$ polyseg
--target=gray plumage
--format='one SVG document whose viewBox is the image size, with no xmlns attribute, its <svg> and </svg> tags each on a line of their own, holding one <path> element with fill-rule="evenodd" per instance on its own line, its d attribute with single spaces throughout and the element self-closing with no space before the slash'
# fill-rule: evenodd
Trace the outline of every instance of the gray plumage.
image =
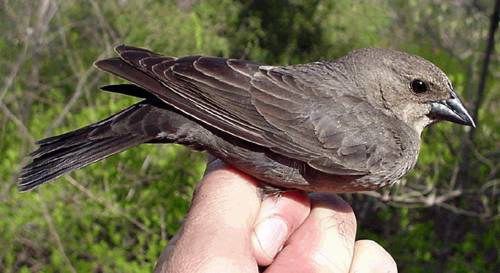
<svg viewBox="0 0 500 273">
<path fill-rule="evenodd" d="M 116 50 L 120 57 L 101 60 L 94 64 L 99 68 L 134 83 L 102 87 L 104 90 L 140 97 L 144 100 L 107 119 L 72 132 L 40 141 L 38 150 L 33 153 L 33 161 L 21 170 L 20 190 L 28 190 L 65 173 L 141 143 L 179 143 L 201 150 L 206 150 L 244 172 L 274 187 L 318 191 L 347 192 L 376 189 L 395 182 L 414 166 L 418 155 L 421 132 L 425 126 L 443 119 L 474 126 L 473 121 L 456 96 L 446 75 L 430 62 L 418 57 L 387 49 L 361 49 L 335 61 L 289 66 L 265 66 L 242 60 L 197 56 L 178 58 L 162 56 L 148 50 L 127 46 L 118 46 Z"/>
</svg>

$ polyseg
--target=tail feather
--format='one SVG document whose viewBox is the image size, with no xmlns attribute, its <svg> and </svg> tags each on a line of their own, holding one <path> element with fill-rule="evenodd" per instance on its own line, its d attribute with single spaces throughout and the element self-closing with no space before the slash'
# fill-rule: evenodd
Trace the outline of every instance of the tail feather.
<svg viewBox="0 0 500 273">
<path fill-rule="evenodd" d="M 156 137 L 134 127 L 142 125 L 139 123 L 131 124 L 129 119 L 135 113 L 143 111 L 145 104 L 138 103 L 102 121 L 74 131 L 42 140 L 37 143 L 41 146 L 32 154 L 32 162 L 25 166 L 22 170 L 19 179 L 19 189 L 22 191 L 30 190 L 41 184 L 58 177 L 72 170 L 80 168 L 136 145 L 146 142 Z"/>
<path fill-rule="evenodd" d="M 48 153 L 44 153 L 44 147 L 40 146 L 40 156 L 34 159 L 34 161 L 25 167 L 21 174 L 19 185 L 20 190 L 24 191 L 29 190 L 45 182 L 56 178 L 69 171 L 83 167 L 104 158 L 119 152 L 130 147 L 145 142 L 141 137 L 130 135 L 128 136 L 120 136 L 102 139 L 88 143 L 77 144 L 69 148 L 64 148 L 55 150 Z"/>
<path fill-rule="evenodd" d="M 122 136 L 112 138 L 104 139 L 79 146 L 75 146 L 70 149 L 61 149 L 48 154 L 44 154 L 35 160 L 30 164 L 26 166 L 20 177 L 19 187 L 21 191 L 27 191 L 45 182 L 56 178 L 72 170 L 80 168 L 90 164 L 128 148 L 144 142 L 142 139 L 131 136 Z"/>
<path fill-rule="evenodd" d="M 78 145 L 82 144 L 87 139 L 87 135 L 86 131 L 90 130 L 91 128 L 86 127 L 81 129 L 64 134 L 58 136 L 54 136 L 49 138 L 38 141 L 37 144 L 40 145 L 40 148 L 31 153 L 30 156 L 35 159 L 42 155 L 46 156 L 55 151 L 59 151 L 65 148 L 69 148 Z"/>
</svg>

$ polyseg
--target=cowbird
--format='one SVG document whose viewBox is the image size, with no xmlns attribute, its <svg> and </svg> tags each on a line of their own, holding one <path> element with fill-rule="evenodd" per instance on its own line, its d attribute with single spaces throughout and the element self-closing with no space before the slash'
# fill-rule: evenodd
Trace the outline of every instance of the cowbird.
<svg viewBox="0 0 500 273">
<path fill-rule="evenodd" d="M 142 48 L 120 45 L 115 48 L 119 57 L 100 60 L 95 63 L 98 68 L 116 75 L 131 83 L 105 86 L 103 90 L 143 98 L 139 102 L 108 118 L 80 129 L 39 141 L 39 148 L 31 154 L 33 161 L 22 169 L 19 181 L 20 191 L 29 190 L 43 183 L 136 145 L 144 143 L 179 143 L 198 150 L 205 150 L 243 172 L 258 179 L 274 189 L 296 189 L 308 191 L 345 192 L 372 190 L 392 184 L 413 168 L 419 153 L 421 132 L 427 125 L 444 120 L 475 127 L 473 120 L 457 96 L 446 74 L 430 62 L 420 57 L 389 49 L 368 48 L 356 50 L 336 60 L 286 66 L 269 66 L 243 60 L 201 56 L 167 57 Z"/>
</svg>

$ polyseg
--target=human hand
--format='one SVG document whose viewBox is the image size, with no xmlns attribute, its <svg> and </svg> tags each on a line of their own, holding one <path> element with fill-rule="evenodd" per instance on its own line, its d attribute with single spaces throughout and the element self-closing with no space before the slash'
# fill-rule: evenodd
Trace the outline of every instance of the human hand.
<svg viewBox="0 0 500 273">
<path fill-rule="evenodd" d="M 355 241 L 356 227 L 356 219 L 351 207 L 339 197 L 329 194 L 308 194 L 297 191 L 286 192 L 279 196 L 262 196 L 256 180 L 216 160 L 209 164 L 205 176 L 196 189 L 190 210 L 181 229 L 171 241 L 158 261 L 155 273 L 212 272 L 224 273 L 245 272 L 251 273 L 262 272 L 270 273 L 291 272 L 358 272 L 397 272 L 397 267 L 391 255 L 375 242 L 366 240 Z"/>
</svg>

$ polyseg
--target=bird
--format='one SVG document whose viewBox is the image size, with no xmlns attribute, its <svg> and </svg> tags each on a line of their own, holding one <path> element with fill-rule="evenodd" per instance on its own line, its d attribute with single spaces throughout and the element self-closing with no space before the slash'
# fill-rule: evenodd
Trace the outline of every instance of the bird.
<svg viewBox="0 0 500 273">
<path fill-rule="evenodd" d="M 245 60 L 203 56 L 168 57 L 140 47 L 120 45 L 114 48 L 118 56 L 97 61 L 93 64 L 101 70 L 118 76 L 129 83 L 103 86 L 102 90 L 141 98 L 139 102 L 103 120 L 79 129 L 38 141 L 39 148 L 31 154 L 31 162 L 22 168 L 18 182 L 20 191 L 31 190 L 72 170 L 80 168 L 137 145 L 145 143 L 174 143 L 184 145 L 196 150 L 204 150 L 244 173 L 258 179 L 264 186 L 279 190 L 301 190 L 311 192 L 351 192 L 375 190 L 396 183 L 416 165 L 421 143 L 421 134 L 425 127 L 440 121 L 449 121 L 459 124 L 475 127 L 475 123 L 459 98 L 446 74 L 434 64 L 424 58 L 392 49 L 374 48 L 356 49 L 338 59 L 286 66 L 265 65 Z"/>
</svg>

